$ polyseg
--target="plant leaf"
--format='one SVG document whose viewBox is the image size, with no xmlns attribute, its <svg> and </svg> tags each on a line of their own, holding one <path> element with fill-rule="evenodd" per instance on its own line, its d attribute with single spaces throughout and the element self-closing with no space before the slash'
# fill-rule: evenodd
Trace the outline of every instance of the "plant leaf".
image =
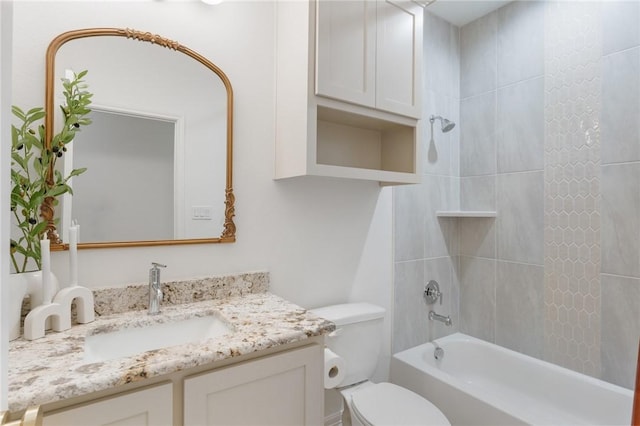
<svg viewBox="0 0 640 426">
<path fill-rule="evenodd" d="M 77 176 L 87 171 L 87 168 L 78 168 L 80 169 L 76 169 L 72 170 L 69 176 L 70 177 Z"/>
<path fill-rule="evenodd" d="M 13 115 L 20 119 L 20 120 L 25 121 L 26 117 L 25 118 L 25 113 L 17 106 L 13 105 L 12 107 L 12 111 Z"/>
<path fill-rule="evenodd" d="M 70 187 L 68 185 L 64 184 L 65 185 L 57 185 L 52 188 L 48 191 L 46 192 L 45 196 L 48 197 L 56 197 L 65 193 L 69 191 Z"/>
</svg>

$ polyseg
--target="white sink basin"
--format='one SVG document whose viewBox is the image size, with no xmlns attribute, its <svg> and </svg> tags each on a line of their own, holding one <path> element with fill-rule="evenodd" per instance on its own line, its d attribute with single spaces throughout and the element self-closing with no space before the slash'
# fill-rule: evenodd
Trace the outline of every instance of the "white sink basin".
<svg viewBox="0 0 640 426">
<path fill-rule="evenodd" d="M 215 316 L 196 317 L 146 325 L 138 327 L 128 328 L 109 332 L 87 335 L 85 340 L 84 363 L 101 362 L 129 356 L 148 351 L 184 344 L 202 341 L 234 332 L 233 328 L 225 321 Z"/>
</svg>

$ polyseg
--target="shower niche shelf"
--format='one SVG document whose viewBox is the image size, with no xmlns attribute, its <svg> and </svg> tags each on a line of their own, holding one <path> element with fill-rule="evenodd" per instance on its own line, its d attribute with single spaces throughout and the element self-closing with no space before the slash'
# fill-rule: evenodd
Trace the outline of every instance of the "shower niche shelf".
<svg viewBox="0 0 640 426">
<path fill-rule="evenodd" d="M 497 217 L 497 211 L 471 211 L 473 210 L 466 211 L 454 210 L 452 211 L 436 211 L 436 217 L 462 218 L 466 217 L 471 218 L 493 218 Z"/>
</svg>

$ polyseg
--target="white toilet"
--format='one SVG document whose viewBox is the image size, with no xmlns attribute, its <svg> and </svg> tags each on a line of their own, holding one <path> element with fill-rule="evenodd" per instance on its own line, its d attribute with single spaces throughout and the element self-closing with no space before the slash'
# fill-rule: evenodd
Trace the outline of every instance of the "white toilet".
<svg viewBox="0 0 640 426">
<path fill-rule="evenodd" d="M 326 346 L 346 361 L 346 376 L 337 388 L 343 396 L 348 416 L 353 426 L 386 425 L 450 425 L 450 423 L 441 411 L 432 403 L 414 392 L 391 383 L 374 383 L 369 380 L 375 371 L 382 342 L 384 309 L 378 306 L 366 303 L 350 303 L 329 306 L 311 310 L 314 314 L 336 323 L 336 330 L 326 337 Z"/>
</svg>

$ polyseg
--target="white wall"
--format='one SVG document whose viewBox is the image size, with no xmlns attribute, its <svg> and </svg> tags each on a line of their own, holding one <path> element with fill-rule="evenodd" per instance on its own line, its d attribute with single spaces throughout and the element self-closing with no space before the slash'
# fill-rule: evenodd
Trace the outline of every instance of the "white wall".
<svg viewBox="0 0 640 426">
<path fill-rule="evenodd" d="M 10 184 L 9 186 L 10 166 L 10 129 L 9 125 L 11 89 L 11 58 L 12 2 L 0 2 L 0 145 L 0 211 L 9 212 Z M 3 319 L 0 323 L 0 411 L 7 409 L 7 392 L 8 322 Z M 9 262 L 8 243 L 0 244 L 0 301 L 5 302 L 7 291 L 5 284 L 8 280 Z M 0 217 L 4 219 L 0 221 L 0 241 L 6 242 L 10 237 L 8 215 L 3 213 Z M 0 303 L 0 319 L 6 314 L 5 303 Z"/>
<path fill-rule="evenodd" d="M 44 96 L 44 54 L 49 41 L 56 35 L 67 30 L 89 27 L 126 27 L 153 32 L 177 41 L 202 54 L 223 69 L 232 82 L 235 97 L 234 126 L 234 190 L 237 198 L 236 205 L 237 242 L 233 244 L 118 249 L 82 250 L 79 254 L 81 283 L 89 287 L 109 286 L 146 281 L 150 261 L 158 261 L 170 265 L 163 273 L 164 280 L 255 270 L 269 270 L 272 280 L 272 292 L 308 308 L 349 300 L 352 293 L 390 308 L 391 264 L 391 201 L 389 196 L 380 197 L 381 189 L 376 183 L 316 178 L 304 178 L 282 181 L 273 181 L 274 133 L 274 4 L 270 2 L 226 2 L 212 8 L 199 2 L 48 2 L 19 2 L 14 5 L 14 85 L 13 102 L 25 107 L 42 104 Z M 67 253 L 53 253 L 53 269 L 63 283 L 67 278 Z"/>
</svg>

